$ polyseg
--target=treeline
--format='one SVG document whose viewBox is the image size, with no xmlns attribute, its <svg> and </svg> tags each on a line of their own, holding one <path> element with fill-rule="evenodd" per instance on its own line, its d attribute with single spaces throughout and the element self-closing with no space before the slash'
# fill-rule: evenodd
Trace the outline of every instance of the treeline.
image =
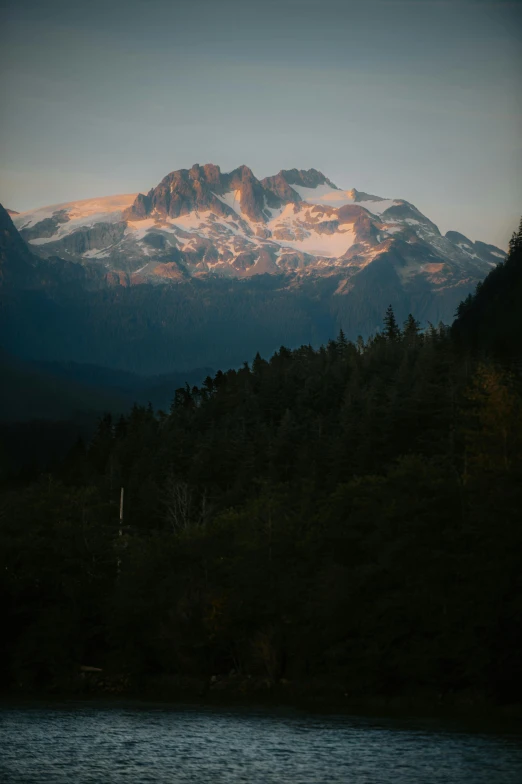
<svg viewBox="0 0 522 784">
<path fill-rule="evenodd" d="M 459 692 L 473 690 L 499 701 L 522 701 L 522 525 L 522 387 L 517 356 L 495 358 L 470 341 L 466 319 L 478 318 L 487 281 L 472 301 L 467 302 L 452 330 L 441 325 L 422 331 L 412 315 L 400 326 L 389 307 L 382 332 L 366 341 L 349 342 L 342 334 L 321 348 L 280 349 L 267 361 L 257 355 L 252 364 L 207 378 L 202 386 L 178 388 L 168 413 L 137 405 L 126 418 L 103 417 L 90 444 L 78 443 L 61 467 L 31 483 L 5 488 L 1 500 L 1 585 L 5 642 L 1 671 L 6 683 L 36 687 L 87 662 L 116 672 L 214 675 L 231 671 L 288 680 L 334 679 L 351 695 Z M 520 270 L 521 231 L 503 268 Z M 119 522 L 120 488 L 125 487 L 123 528 Z M 497 326 L 502 332 L 512 322 L 507 311 Z"/>
</svg>

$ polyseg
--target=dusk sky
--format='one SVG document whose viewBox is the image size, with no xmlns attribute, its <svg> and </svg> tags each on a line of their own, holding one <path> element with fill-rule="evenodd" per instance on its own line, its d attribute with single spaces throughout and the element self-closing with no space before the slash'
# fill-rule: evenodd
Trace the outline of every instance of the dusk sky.
<svg viewBox="0 0 522 784">
<path fill-rule="evenodd" d="M 0 202 L 19 212 L 47 204 L 118 193 L 146 191 L 172 170 L 213 161 L 226 171 L 245 163 L 260 178 L 286 168 L 318 168 L 342 188 L 354 188 L 387 197 L 407 198 L 444 230 L 455 229 L 472 238 L 505 246 L 522 213 L 522 3 L 472 0 L 265 0 L 257 2 L 234 0 L 132 0 L 128 2 L 41 2 L 14 0 L 2 3 L 2 93 Z"/>
</svg>

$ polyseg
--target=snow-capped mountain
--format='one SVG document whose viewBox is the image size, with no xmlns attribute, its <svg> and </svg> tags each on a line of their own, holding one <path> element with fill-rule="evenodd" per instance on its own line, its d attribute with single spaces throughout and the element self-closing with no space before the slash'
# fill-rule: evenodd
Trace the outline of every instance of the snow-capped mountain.
<svg viewBox="0 0 522 784">
<path fill-rule="evenodd" d="M 343 190 L 317 170 L 285 170 L 259 181 L 246 165 L 224 174 L 217 165 L 196 166 L 172 172 L 146 194 L 127 194 L 55 205 L 11 216 L 22 237 L 40 257 L 57 257 L 113 273 L 109 279 L 127 283 L 179 281 L 210 274 L 238 278 L 268 273 L 285 273 L 297 277 L 313 275 L 340 275 L 339 294 L 348 286 L 351 278 L 376 260 L 389 261 L 404 285 L 423 281 L 430 287 L 473 285 L 506 255 L 500 248 L 473 241 L 456 232 L 440 233 L 436 225 L 410 203 L 401 198 L 391 199 L 352 190 Z"/>
<path fill-rule="evenodd" d="M 280 346 L 320 345 L 342 329 L 351 340 L 380 330 L 384 311 L 391 303 L 400 323 L 411 313 L 423 324 L 453 321 L 457 307 L 506 253 L 452 231 L 442 236 L 436 225 L 405 199 L 390 199 L 340 187 L 316 170 L 288 170 L 259 181 L 246 166 L 225 174 L 214 164 L 173 172 L 146 194 L 131 194 L 59 204 L 18 215 L 0 208 L 0 333 L 5 350 L 26 359 L 84 362 L 144 374 L 157 374 L 202 367 L 235 367 L 257 351 L 267 357 Z"/>
</svg>

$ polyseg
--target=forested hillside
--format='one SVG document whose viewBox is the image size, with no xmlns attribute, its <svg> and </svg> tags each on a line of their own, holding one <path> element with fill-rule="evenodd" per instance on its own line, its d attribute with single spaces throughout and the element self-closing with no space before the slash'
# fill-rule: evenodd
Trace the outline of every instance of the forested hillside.
<svg viewBox="0 0 522 784">
<path fill-rule="evenodd" d="M 475 295 L 470 295 L 458 308 L 456 321 L 453 326 L 453 334 L 459 343 L 478 352 L 507 360 L 520 360 L 522 347 L 522 220 L 518 232 L 513 235 L 509 247 L 509 255 L 505 261 L 500 262 L 477 288 Z"/>
<path fill-rule="evenodd" d="M 522 401 L 520 332 L 514 336 L 520 304 L 512 295 L 520 270 L 521 232 L 513 239 L 510 256 L 461 309 L 453 331 L 441 325 L 422 331 L 412 315 L 400 326 L 389 308 L 381 332 L 366 341 L 348 342 L 342 333 L 321 348 L 279 349 L 267 362 L 257 355 L 249 366 L 208 377 L 201 387 L 178 388 L 168 413 L 136 406 L 127 418 L 103 417 L 91 444 L 78 444 L 54 474 L 3 488 L 0 511 L 1 594 L 6 642 L 0 670 L 6 686 L 38 688 L 86 663 L 136 676 L 146 674 L 217 675 L 230 672 L 305 683 L 317 678 L 339 682 L 349 696 L 472 693 L 497 702 L 522 702 L 522 578 L 520 573 L 522 489 Z M 124 528 L 119 536 L 119 496 L 125 487 Z M 491 328 L 484 333 L 475 325 L 489 314 Z M 493 330 L 510 346 L 501 352 Z"/>
<path fill-rule="evenodd" d="M 173 388 L 186 382 L 199 384 L 212 369 L 202 368 L 184 372 L 153 376 L 142 376 L 93 365 L 70 362 L 59 363 L 24 361 L 5 353 L 0 347 L 0 374 L 3 382 L 0 388 L 0 431 L 5 424 L 26 421 L 73 421 L 88 418 L 95 422 L 99 415 L 108 411 L 118 414 L 128 413 L 134 403 L 150 403 L 157 408 L 168 408 Z"/>
<path fill-rule="evenodd" d="M 239 366 L 258 352 L 268 358 L 283 342 L 293 348 L 308 342 L 316 348 L 343 329 L 354 341 L 359 333 L 366 337 L 380 326 L 383 312 L 391 301 L 398 318 L 405 318 L 411 310 L 422 323 L 437 322 L 446 314 L 453 313 L 468 289 L 459 287 L 427 298 L 425 291 L 404 293 L 394 270 L 376 261 L 358 275 L 358 296 L 354 297 L 343 274 L 320 278 L 309 276 L 297 285 L 286 275 L 259 275 L 247 280 L 230 280 L 216 277 L 163 286 L 149 284 L 88 290 L 67 284 L 54 291 L 10 290 L 0 310 L 1 343 L 5 350 L 26 360 L 87 363 L 144 375 L 190 372 L 199 367 L 226 368 Z M 335 293 L 343 285 L 343 294 Z"/>
</svg>

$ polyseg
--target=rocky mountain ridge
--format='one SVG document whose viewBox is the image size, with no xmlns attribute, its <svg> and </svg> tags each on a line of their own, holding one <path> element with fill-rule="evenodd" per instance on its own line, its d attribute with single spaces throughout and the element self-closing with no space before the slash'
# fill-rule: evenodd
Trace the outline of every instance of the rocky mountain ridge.
<svg viewBox="0 0 522 784">
<path fill-rule="evenodd" d="M 198 165 L 172 172 L 146 194 L 131 194 L 73 202 L 10 216 L 35 255 L 45 258 L 57 256 L 108 275 L 108 281 L 127 285 L 148 282 L 178 282 L 208 275 L 241 278 L 264 274 L 343 276 L 339 293 L 343 293 L 352 277 L 374 261 L 387 259 L 407 287 L 414 280 L 430 287 L 470 285 L 471 289 L 506 254 L 500 248 L 472 241 L 457 232 L 440 233 L 436 225 L 405 199 L 388 199 L 351 189 L 344 191 L 319 171 L 290 169 L 260 180 L 244 165 L 226 174 L 215 164 Z"/>
<path fill-rule="evenodd" d="M 72 202 L 12 216 L 0 208 L 1 344 L 8 353 L 29 361 L 85 363 L 144 374 L 162 374 L 204 366 L 235 367 L 257 351 L 266 357 L 281 345 L 322 344 L 342 329 L 349 338 L 366 337 L 382 327 L 382 315 L 391 302 L 400 322 L 412 312 L 422 325 L 451 322 L 460 303 L 505 255 L 503 251 L 452 231 L 443 236 L 435 224 L 409 202 L 341 188 L 318 171 L 287 170 L 259 181 L 246 166 L 224 174 L 217 166 L 207 165 L 173 172 L 146 194 L 129 194 Z"/>
</svg>

